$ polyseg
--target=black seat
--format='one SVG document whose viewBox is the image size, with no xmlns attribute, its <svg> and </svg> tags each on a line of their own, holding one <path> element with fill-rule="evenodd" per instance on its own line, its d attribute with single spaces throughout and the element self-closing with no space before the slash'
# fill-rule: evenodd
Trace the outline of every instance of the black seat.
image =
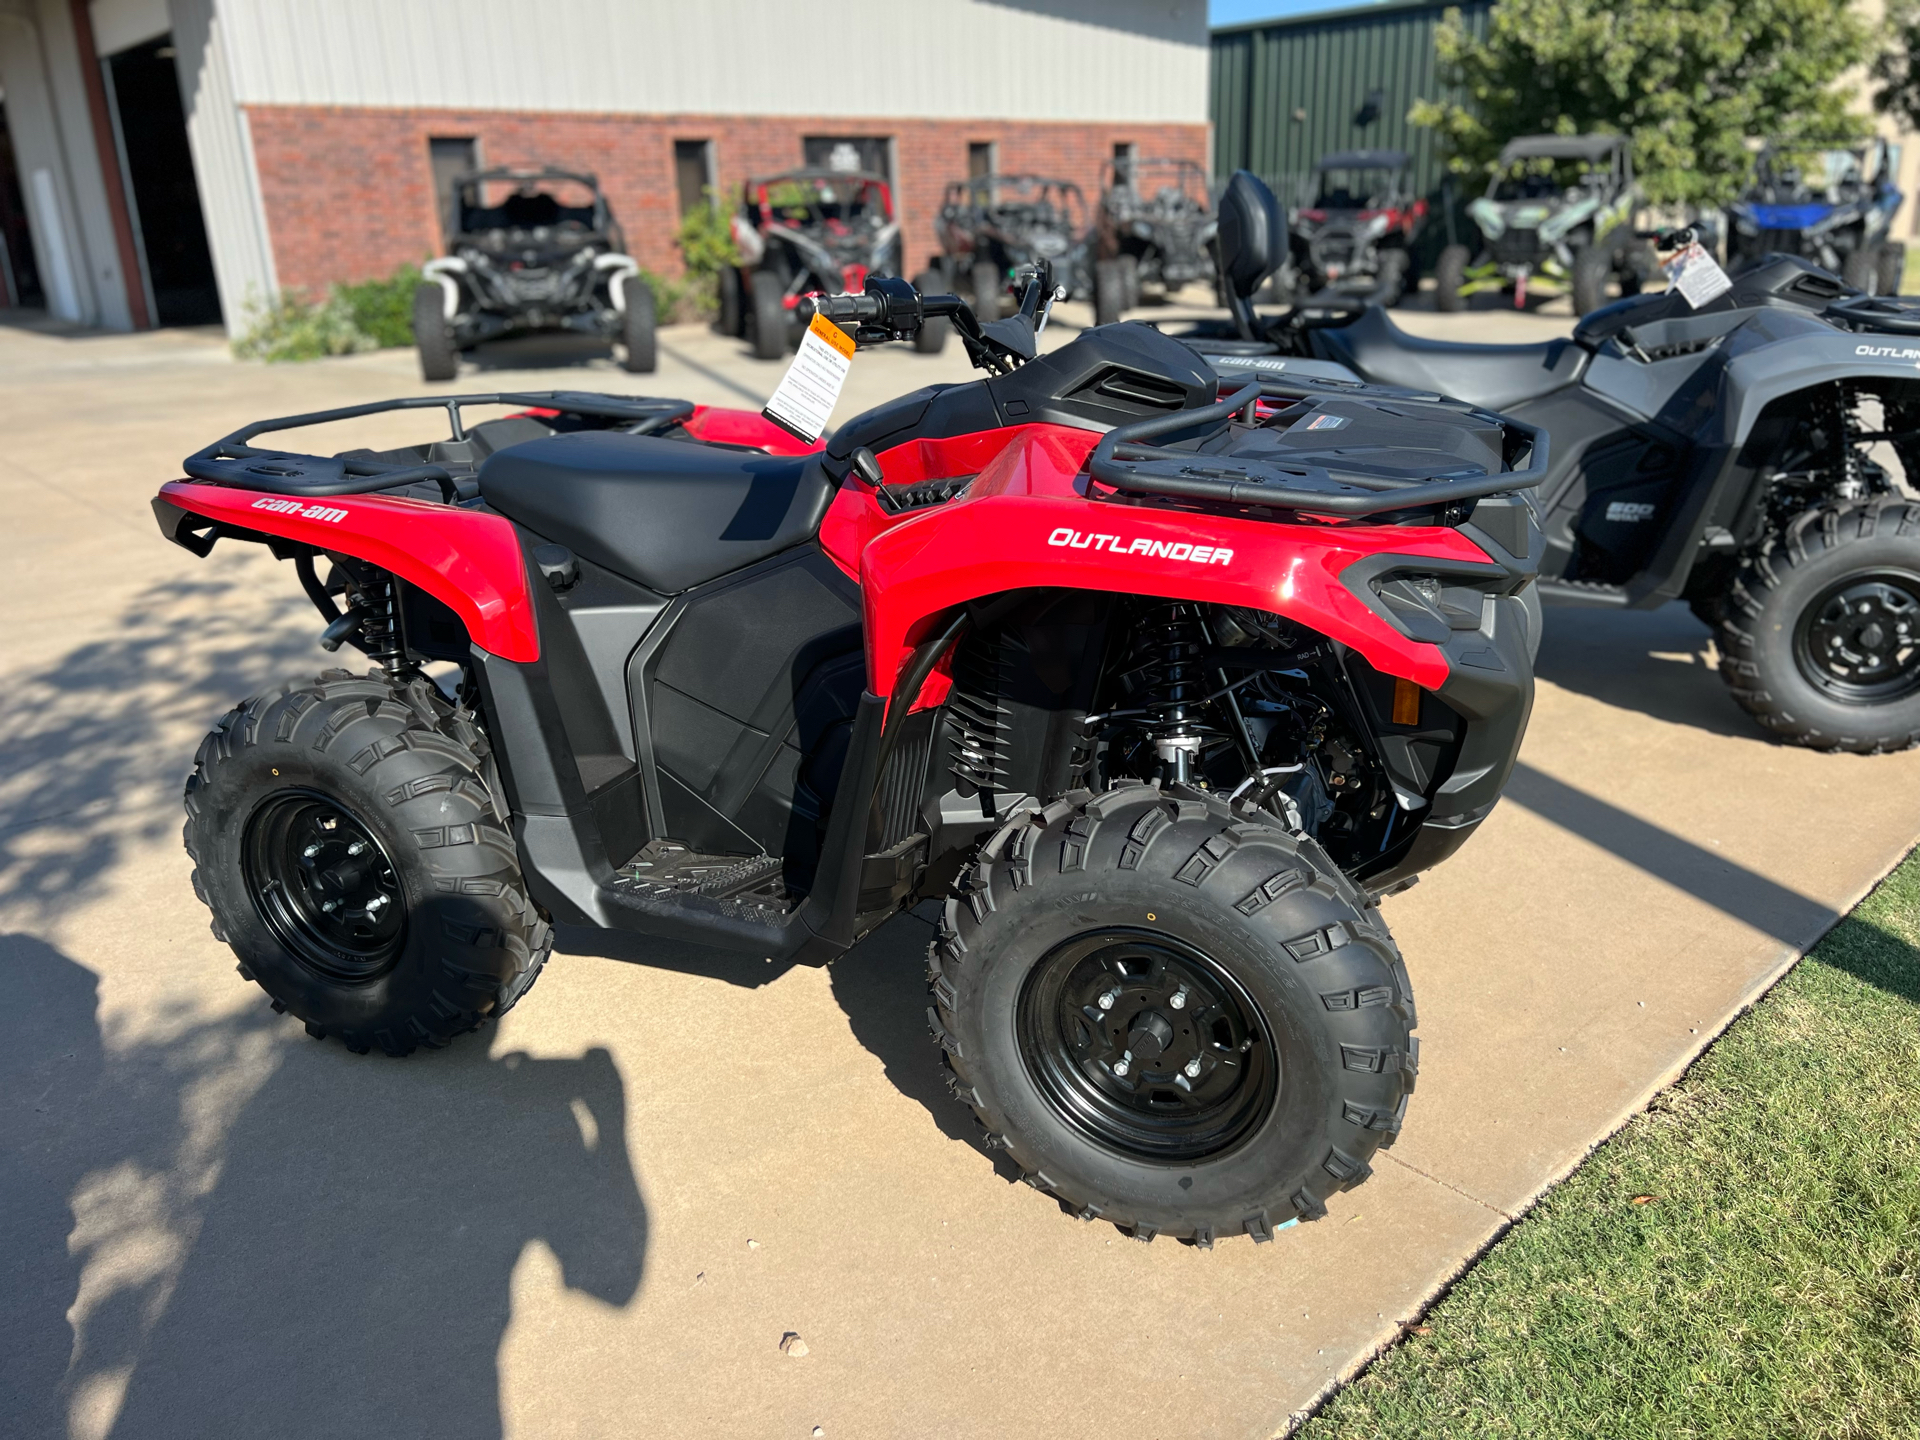
<svg viewBox="0 0 1920 1440">
<path fill-rule="evenodd" d="M 816 533 L 836 485 L 816 457 L 779 457 L 676 440 L 589 430 L 550 436 L 506 448 L 488 458 L 479 471 L 480 494 L 491 508 L 545 539 L 565 546 L 579 556 L 662 593 L 676 593 L 806 541 Z"/>
<path fill-rule="evenodd" d="M 1435 392 L 1496 410 L 1577 380 L 1587 352 L 1570 340 L 1560 339 L 1534 344 L 1500 345 L 1436 341 L 1417 337 L 1400 329 L 1383 308 L 1370 304 L 1357 320 L 1346 326 L 1312 331 L 1322 357 L 1345 364 L 1366 380 Z"/>
</svg>

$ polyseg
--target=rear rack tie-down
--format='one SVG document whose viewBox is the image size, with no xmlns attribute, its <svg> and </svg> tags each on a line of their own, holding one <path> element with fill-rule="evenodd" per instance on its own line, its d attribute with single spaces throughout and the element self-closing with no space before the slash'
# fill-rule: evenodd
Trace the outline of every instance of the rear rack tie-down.
<svg viewBox="0 0 1920 1440">
<path fill-rule="evenodd" d="M 1243 409 L 1250 417 L 1261 398 L 1294 400 L 1324 396 L 1325 389 L 1312 383 L 1254 381 L 1209 406 L 1175 412 L 1115 428 L 1104 435 L 1088 457 L 1091 477 L 1122 491 L 1343 516 L 1360 516 L 1462 503 L 1498 493 L 1536 487 L 1547 477 L 1548 437 L 1544 430 L 1447 399 L 1414 399 L 1409 392 L 1390 392 L 1395 404 L 1422 404 L 1487 414 L 1506 432 L 1508 456 L 1524 455 L 1528 468 L 1408 480 L 1381 476 L 1335 479 L 1324 467 L 1153 446 L 1139 443 L 1176 432 L 1215 433 Z M 1341 387 L 1342 396 L 1353 396 L 1353 387 Z"/>
<path fill-rule="evenodd" d="M 453 442 L 467 439 L 461 412 L 463 406 L 517 406 L 628 422 L 628 434 L 651 434 L 691 415 L 696 407 L 690 401 L 560 391 L 407 397 L 259 421 L 247 425 L 187 458 L 182 469 L 196 480 L 282 495 L 320 497 L 381 491 L 422 483 L 437 483 L 449 503 L 458 496 L 452 473 L 438 464 L 407 464 L 365 456 L 328 457 L 254 447 L 249 442 L 263 434 L 408 409 L 446 409 Z"/>
</svg>

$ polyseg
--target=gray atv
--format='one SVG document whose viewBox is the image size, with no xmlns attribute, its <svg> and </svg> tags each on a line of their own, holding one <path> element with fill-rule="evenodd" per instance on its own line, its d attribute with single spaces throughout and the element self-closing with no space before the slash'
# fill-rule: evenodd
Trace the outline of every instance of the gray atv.
<svg viewBox="0 0 1920 1440">
<path fill-rule="evenodd" d="M 1462 243 L 1446 246 L 1435 264 L 1435 302 L 1441 311 L 1457 311 L 1477 292 L 1511 292 L 1519 309 L 1529 298 L 1571 293 L 1575 312 L 1584 315 L 1605 304 L 1607 282 L 1616 280 L 1623 295 L 1636 294 L 1651 271 L 1644 248 L 1635 243 L 1630 221 L 1639 201 L 1626 137 L 1611 135 L 1553 136 L 1520 137 L 1507 143 L 1496 162 L 1486 193 L 1469 204 L 1468 213 L 1483 240 L 1477 252 Z"/>
<path fill-rule="evenodd" d="M 1814 748 L 1866 752 L 1901 750 L 1920 742 L 1920 419 L 1920 299 L 1868 296 L 1800 257 L 1774 255 L 1734 278 L 1731 289 L 1695 310 L 1677 290 L 1628 298 L 1589 314 L 1568 338 L 1521 345 L 1452 344 L 1408 335 L 1378 305 L 1317 303 L 1271 317 L 1255 315 L 1249 299 L 1284 254 L 1285 220 L 1264 183 L 1240 171 L 1221 200 L 1221 261 L 1233 293 L 1233 323 L 1195 329 L 1182 336 L 1228 377 L 1313 375 L 1449 395 L 1545 429 L 1553 441 L 1548 478 L 1534 494 L 1546 545 L 1539 590 L 1548 603 L 1651 609 L 1680 598 L 1715 631 L 1722 676 L 1737 702 L 1780 739 Z M 1684 231 L 1661 237 L 1671 246 L 1691 237 Z"/>
</svg>

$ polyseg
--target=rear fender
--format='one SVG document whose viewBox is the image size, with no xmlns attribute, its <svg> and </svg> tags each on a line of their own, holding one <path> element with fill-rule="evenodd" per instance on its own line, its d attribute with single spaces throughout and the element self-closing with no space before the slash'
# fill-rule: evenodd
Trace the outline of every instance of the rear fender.
<svg viewBox="0 0 1920 1440">
<path fill-rule="evenodd" d="M 310 500 L 185 480 L 164 485 L 154 505 L 163 535 L 202 556 L 221 532 L 236 538 L 278 540 L 317 551 L 347 555 L 390 572 L 442 601 L 461 618 L 474 645 L 505 659 L 527 664 L 539 658 L 540 649 L 524 560 L 511 524 L 501 517 L 437 503 L 358 493 Z M 220 526 L 214 535 L 199 534 L 191 516 Z"/>
<path fill-rule="evenodd" d="M 821 541 L 838 558 L 858 544 L 870 691 L 890 695 L 910 653 L 955 606 L 1003 592 L 1041 588 L 1075 589 L 1243 606 L 1274 612 L 1356 650 L 1381 672 L 1434 690 L 1447 681 L 1450 665 L 1439 647 L 1402 635 L 1342 580 L 1343 572 L 1361 560 L 1404 556 L 1412 569 L 1423 559 L 1487 565 L 1486 553 L 1453 528 L 1282 523 L 1089 499 L 1082 465 L 1099 436 L 1083 430 L 1039 424 L 1025 428 L 983 467 L 963 497 L 904 515 L 886 515 L 869 487 L 850 477 L 833 504 Z M 924 441 L 889 452 L 881 460 L 922 479 L 937 456 Z"/>
</svg>

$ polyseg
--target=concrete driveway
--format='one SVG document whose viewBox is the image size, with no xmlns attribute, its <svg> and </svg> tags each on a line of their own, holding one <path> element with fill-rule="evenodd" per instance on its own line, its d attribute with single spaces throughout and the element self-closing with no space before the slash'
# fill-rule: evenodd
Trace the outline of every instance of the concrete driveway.
<svg viewBox="0 0 1920 1440">
<path fill-rule="evenodd" d="M 998 1169 L 945 1089 L 923 1017 L 924 920 L 905 915 L 824 971 L 633 939 L 569 933 L 536 990 L 503 1024 L 441 1053 L 394 1062 L 312 1042 L 239 978 L 187 884 L 178 789 L 203 730 L 238 696 L 330 664 L 291 572 L 253 547 L 224 545 L 203 563 L 159 540 L 146 501 L 183 455 L 250 418 L 421 390 L 407 352 L 277 368 L 233 364 L 207 334 L 80 338 L 0 327 L 0 637 L 0 1414 L 19 1437 L 437 1437 L 1268 1436 L 1383 1341 L 1512 1217 L 1669 1077 L 1903 853 L 1920 831 L 1920 756 L 1826 757 L 1770 744 L 1725 697 L 1689 615 L 1550 612 L 1535 719 L 1510 797 L 1457 859 L 1387 906 L 1420 997 L 1424 1066 L 1405 1135 L 1368 1184 L 1270 1245 L 1142 1245 L 1075 1220 Z M 779 377 L 732 342 L 685 328 L 665 335 L 655 392 L 757 404 Z M 642 388 L 606 362 L 524 348 L 491 357 L 460 388 Z M 841 413 L 964 369 L 957 353 L 865 353 Z M 1565 329 L 1566 319 L 1486 313 L 1406 323 L 1487 340 Z"/>
</svg>

